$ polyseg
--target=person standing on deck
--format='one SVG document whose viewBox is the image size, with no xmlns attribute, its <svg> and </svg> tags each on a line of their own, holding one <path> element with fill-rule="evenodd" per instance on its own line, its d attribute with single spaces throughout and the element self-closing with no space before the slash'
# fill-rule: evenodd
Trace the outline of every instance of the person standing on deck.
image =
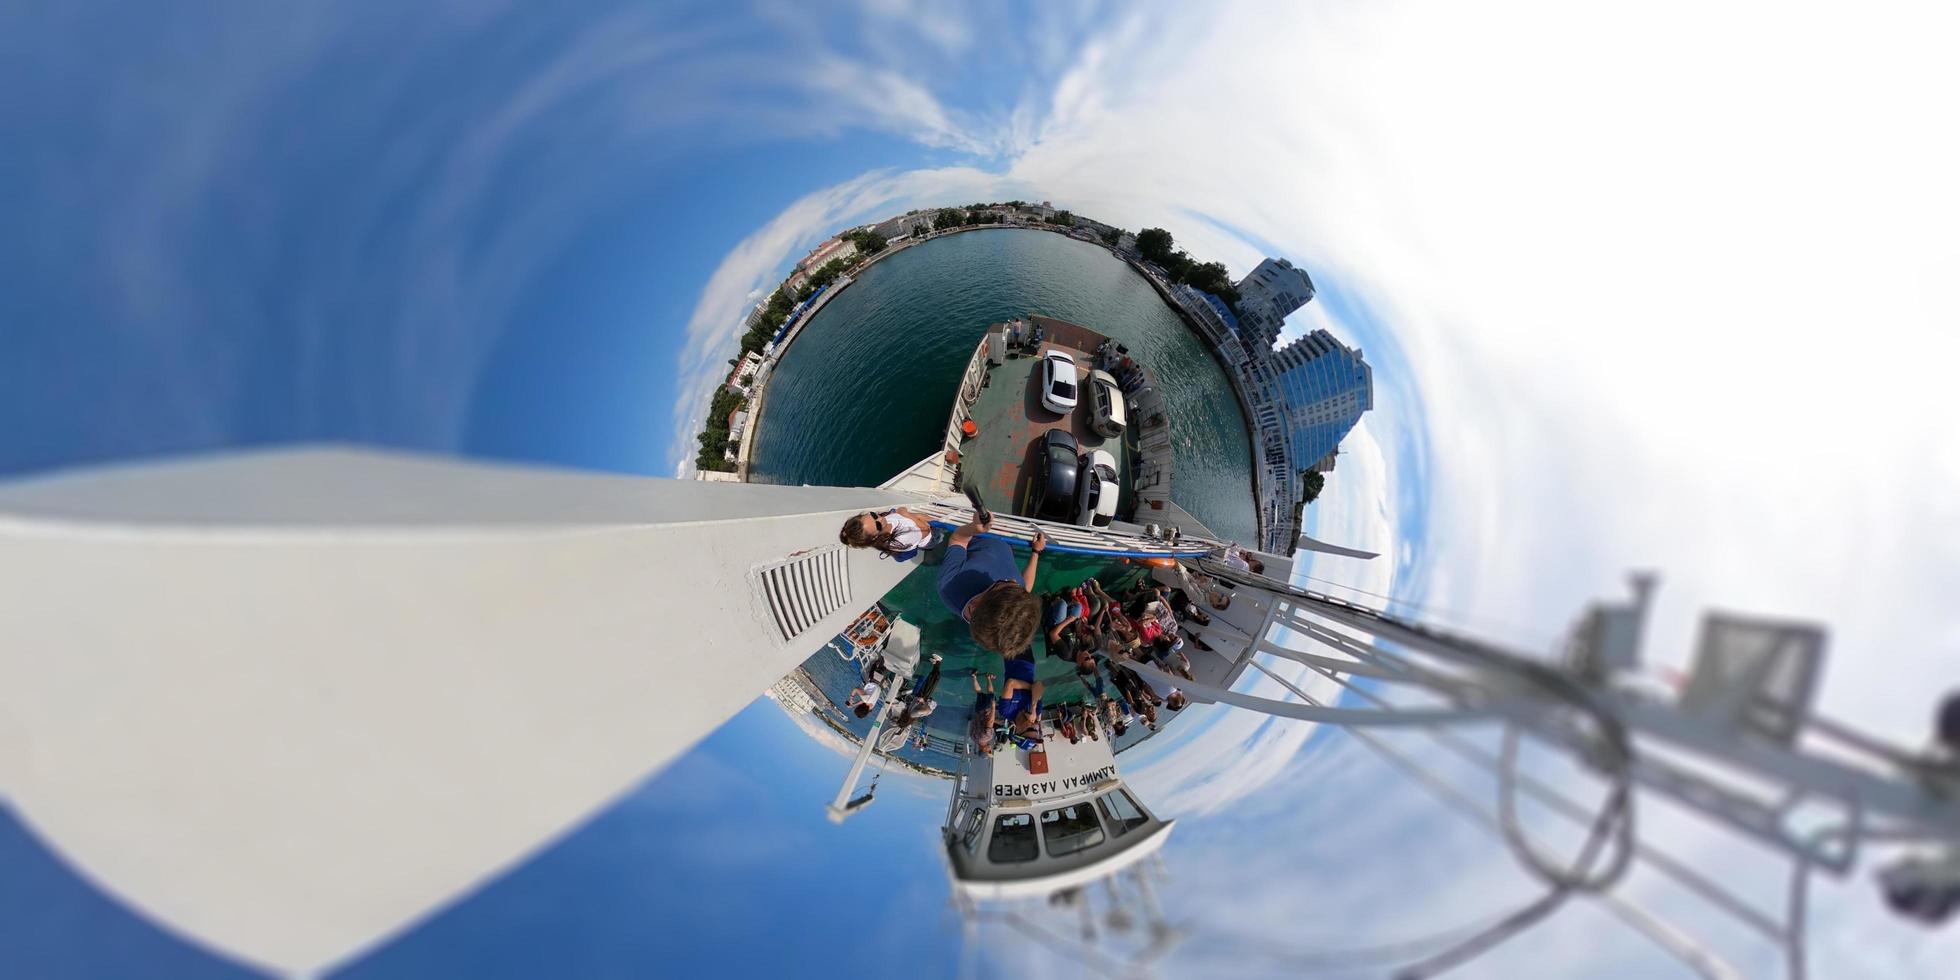
<svg viewBox="0 0 1960 980">
<path fill-rule="evenodd" d="M 1031 542 L 1032 553 L 1024 569 L 1016 569 L 1012 548 L 1002 539 L 977 537 L 991 526 L 977 518 L 956 530 L 950 537 L 938 579 L 939 592 L 947 607 L 967 621 L 975 643 L 1011 659 L 1029 649 L 1041 619 L 1041 601 L 1032 592 L 1040 556 L 1046 545 L 1045 535 L 1037 531 Z"/>
<path fill-rule="evenodd" d="M 968 733 L 969 740 L 975 752 L 983 754 L 990 753 L 993 746 L 993 732 L 996 722 L 994 674 L 985 675 L 987 682 L 985 690 L 981 688 L 978 671 L 969 675 L 975 694 L 975 703 Z"/>
<path fill-rule="evenodd" d="M 866 680 L 863 684 L 852 690 L 847 698 L 847 706 L 851 707 L 855 716 L 859 718 L 868 717 L 882 693 L 880 684 L 874 680 Z"/>
<path fill-rule="evenodd" d="M 936 707 L 936 702 L 930 698 L 940 678 L 942 655 L 932 654 L 930 671 L 927 675 L 916 680 L 910 693 L 902 697 L 902 706 L 893 717 L 895 726 L 902 729 L 931 713 Z"/>
</svg>

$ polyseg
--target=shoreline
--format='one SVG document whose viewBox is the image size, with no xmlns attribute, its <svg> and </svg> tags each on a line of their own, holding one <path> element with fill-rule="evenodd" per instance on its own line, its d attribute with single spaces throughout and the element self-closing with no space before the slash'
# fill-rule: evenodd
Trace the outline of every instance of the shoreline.
<svg viewBox="0 0 1960 980">
<path fill-rule="evenodd" d="M 796 338 L 822 308 L 860 278 L 871 266 L 909 248 L 940 238 L 971 232 L 1002 230 L 1029 230 L 1049 232 L 1102 249 L 1151 286 L 1159 298 L 1197 339 L 1221 370 L 1239 405 L 1242 426 L 1248 442 L 1248 462 L 1252 478 L 1250 490 L 1255 532 L 1263 536 L 1266 524 L 1261 509 L 1263 472 L 1258 454 L 1258 437 L 1249 400 L 1232 367 L 1207 331 L 1202 328 L 1158 279 L 1137 262 L 1101 240 L 1085 240 L 1069 233 L 1071 229 L 1057 225 L 1010 223 L 963 226 L 934 232 L 886 249 L 847 270 L 842 277 L 845 281 L 827 290 L 820 302 L 812 305 L 784 335 L 780 346 L 763 365 L 771 375 Z M 747 427 L 753 437 L 744 439 L 734 473 L 739 481 L 749 482 L 755 446 L 761 441 L 761 421 L 768 388 L 767 378 L 751 397 Z"/>
</svg>

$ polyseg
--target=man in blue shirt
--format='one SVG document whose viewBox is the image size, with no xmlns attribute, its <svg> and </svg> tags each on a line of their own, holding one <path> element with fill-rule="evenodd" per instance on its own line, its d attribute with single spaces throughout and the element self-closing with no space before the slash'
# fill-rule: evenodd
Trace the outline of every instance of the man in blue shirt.
<svg viewBox="0 0 1960 980">
<path fill-rule="evenodd" d="M 1039 558 L 1045 548 L 1046 536 L 1037 531 L 1031 542 L 1032 554 L 1024 569 L 1016 568 L 1011 546 L 1002 539 L 977 537 L 991 526 L 978 518 L 956 530 L 949 540 L 937 584 L 945 605 L 968 622 L 973 639 L 981 646 L 1012 659 L 1028 650 L 1040 622 L 1040 600 L 1032 594 Z"/>
</svg>

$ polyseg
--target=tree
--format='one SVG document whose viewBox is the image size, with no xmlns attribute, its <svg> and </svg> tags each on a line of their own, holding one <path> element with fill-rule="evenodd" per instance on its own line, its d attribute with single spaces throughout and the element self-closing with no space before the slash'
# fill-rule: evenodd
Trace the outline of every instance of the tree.
<svg viewBox="0 0 1960 980">
<path fill-rule="evenodd" d="M 712 397 L 702 431 L 698 436 L 697 470 L 731 471 L 735 468 L 726 459 L 729 434 L 728 420 L 730 415 L 747 405 L 746 399 L 738 393 L 724 386 L 717 389 Z"/>
<path fill-rule="evenodd" d="M 768 311 L 780 317 L 786 317 L 793 309 L 795 305 L 795 300 L 789 293 L 786 287 L 782 287 L 773 293 L 768 303 Z"/>
<path fill-rule="evenodd" d="M 1158 262 L 1166 271 L 1172 280 L 1183 282 L 1192 265 L 1192 261 L 1188 254 L 1179 248 L 1166 256 Z"/>
<path fill-rule="evenodd" d="M 1045 219 L 1045 222 L 1054 225 L 1071 227 L 1075 224 L 1075 219 L 1072 213 L 1066 210 L 1062 210 L 1057 212 L 1053 215 Z"/>
<path fill-rule="evenodd" d="M 846 240 L 852 242 L 861 254 L 868 257 L 883 251 L 887 245 L 887 240 L 872 229 L 866 228 L 852 231 L 840 237 Z"/>
<path fill-rule="evenodd" d="M 962 212 L 956 209 L 941 209 L 934 218 L 934 230 L 945 230 L 961 226 L 967 223 L 967 216 Z"/>
<path fill-rule="evenodd" d="M 1230 303 L 1237 303 L 1238 293 L 1225 266 L 1220 262 L 1189 263 L 1182 271 L 1178 278 L 1196 288 L 1220 297 Z"/>
<path fill-rule="evenodd" d="M 1111 227 L 1105 230 L 1101 235 L 1102 240 L 1107 244 L 1111 246 L 1115 246 L 1121 238 L 1123 234 L 1123 229 Z"/>
<path fill-rule="evenodd" d="M 1302 494 L 1303 502 L 1311 502 L 1315 500 L 1324 488 L 1324 474 L 1316 471 L 1307 471 L 1301 474 Z"/>
<path fill-rule="evenodd" d="M 1170 233 L 1162 228 L 1145 228 L 1137 233 L 1136 241 L 1137 251 L 1144 259 L 1164 266 L 1171 255 L 1174 241 Z"/>
<path fill-rule="evenodd" d="M 820 289 L 828 285 L 847 270 L 851 264 L 850 259 L 836 258 L 827 262 L 810 276 L 804 288 L 811 296 Z"/>
</svg>

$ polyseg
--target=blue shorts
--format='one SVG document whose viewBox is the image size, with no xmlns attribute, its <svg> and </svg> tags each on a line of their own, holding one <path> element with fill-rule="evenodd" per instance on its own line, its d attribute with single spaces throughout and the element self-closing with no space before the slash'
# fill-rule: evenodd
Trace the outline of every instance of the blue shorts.
<svg viewBox="0 0 1960 980">
<path fill-rule="evenodd" d="M 1002 719 L 1011 721 L 1030 706 L 1032 699 L 1032 690 L 1022 690 L 999 701 L 999 715 Z"/>
<path fill-rule="evenodd" d="M 1049 604 L 1046 619 L 1046 625 L 1051 628 L 1059 625 L 1070 618 L 1082 616 L 1083 610 L 1079 604 L 1066 600 L 1057 600 Z"/>
<path fill-rule="evenodd" d="M 1007 679 L 1033 683 L 1036 676 L 1036 666 L 1034 660 L 1030 657 L 1025 658 L 1010 658 L 1005 661 L 1005 675 Z"/>
</svg>

